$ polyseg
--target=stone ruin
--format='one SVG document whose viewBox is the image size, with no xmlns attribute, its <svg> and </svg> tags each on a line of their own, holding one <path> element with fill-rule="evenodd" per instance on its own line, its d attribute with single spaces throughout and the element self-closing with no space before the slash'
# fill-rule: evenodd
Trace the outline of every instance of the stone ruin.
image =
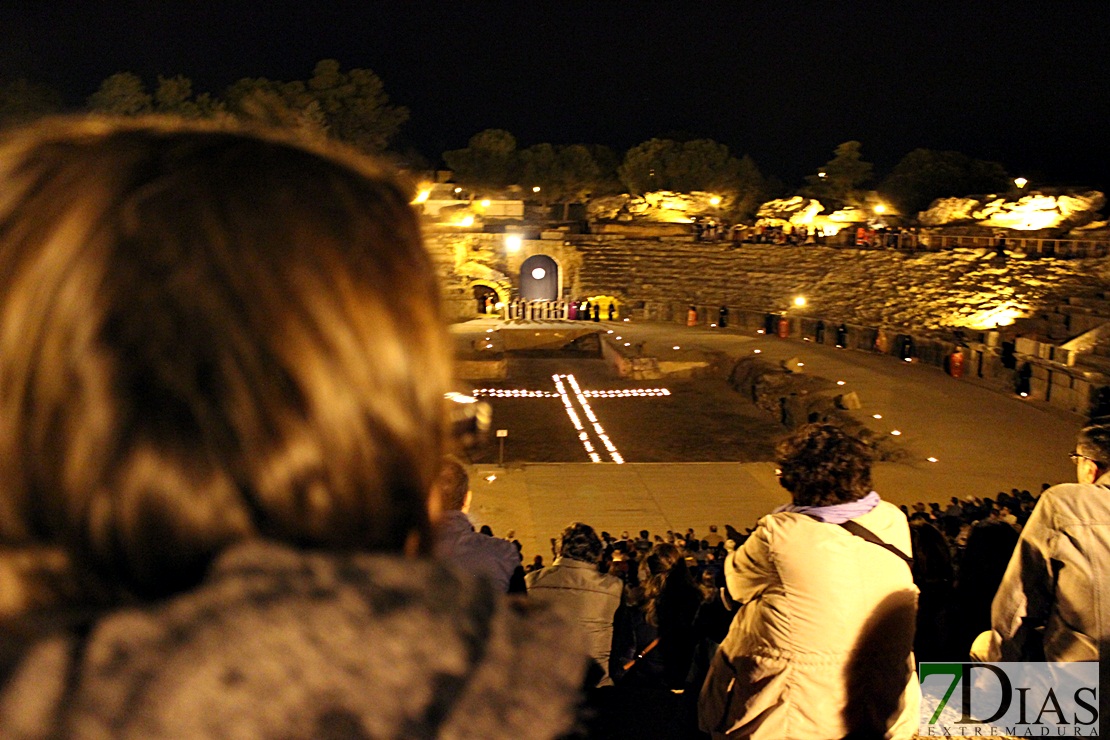
<svg viewBox="0 0 1110 740">
<path fill-rule="evenodd" d="M 1061 237 L 1080 230 L 1080 236 L 1107 229 L 1107 223 L 1098 213 L 1105 204 L 1105 195 L 1098 191 L 1052 193 L 1044 192 L 1032 192 L 1014 200 L 995 195 L 937 199 L 928 210 L 919 213 L 919 219 L 923 226 L 936 227 L 976 227 L 987 230 L 1007 230 L 1018 231 L 1030 236 Z"/>
</svg>

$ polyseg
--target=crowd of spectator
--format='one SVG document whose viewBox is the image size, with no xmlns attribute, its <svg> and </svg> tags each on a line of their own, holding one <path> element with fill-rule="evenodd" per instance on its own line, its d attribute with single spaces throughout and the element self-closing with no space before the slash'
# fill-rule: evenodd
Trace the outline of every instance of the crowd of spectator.
<svg viewBox="0 0 1110 740">
<path fill-rule="evenodd" d="M 0 404 L 6 419 L 0 449 L 0 736 L 28 738 L 145 737 L 563 737 L 579 729 L 594 737 L 684 737 L 704 730 L 734 737 L 912 737 L 919 703 L 911 642 L 916 614 L 920 656 L 963 658 L 978 615 L 949 596 L 989 599 L 1018 532 L 1041 563 L 1065 563 L 1067 616 L 1101 585 L 1088 560 L 1110 518 L 1094 508 L 1110 483 L 1110 428 L 1083 430 L 1074 453 L 1078 484 L 1050 489 L 1033 512 L 1028 492 L 899 510 L 871 489 L 871 448 L 833 424 L 805 424 L 776 446 L 777 475 L 792 499 L 748 529 L 607 534 L 575 521 L 554 538 L 550 566 L 537 555 L 525 569 L 520 544 L 471 523 L 466 466 L 443 458 L 450 358 L 433 270 L 402 183 L 353 153 L 265 133 L 161 120 L 57 121 L 0 136 L 0 327 Z M 1102 614 L 1066 624 L 1042 573 L 1015 570 L 1013 559 L 1002 582 L 1009 615 L 1033 603 L 1049 615 L 1044 658 L 1097 660 Z M 996 656 L 1017 653 L 1011 634 L 1039 624 L 995 621 L 989 648 Z M 1082 546 L 1060 551 L 1059 521 Z"/>
<path fill-rule="evenodd" d="M 602 700 L 600 735 L 616 731 L 615 723 L 627 730 L 630 722 L 671 723 L 678 736 L 691 726 L 696 696 L 674 696 L 696 689 L 695 683 L 704 677 L 710 651 L 723 640 L 736 609 L 725 586 L 724 565 L 727 555 L 746 542 L 753 529 L 740 530 L 728 524 L 653 533 L 648 530 L 594 533 L 588 525 L 577 523 L 551 542 L 551 555 L 556 564 L 569 559 L 561 551 L 565 538 L 574 537 L 578 548 L 570 559 L 586 564 L 597 577 L 607 579 L 615 612 L 601 640 L 606 649 L 596 649 L 598 683 L 620 688 Z M 920 591 L 914 645 L 915 658 L 920 661 L 965 661 L 975 636 L 990 628 L 990 605 L 1024 524 L 1038 500 L 1030 491 L 1015 489 L 992 497 L 951 497 L 948 502 L 922 502 L 900 507 L 909 521 L 913 552 L 912 579 Z M 541 553 L 521 564 L 526 574 L 538 574 L 550 565 Z M 511 530 L 506 536 L 520 554 L 523 548 Z M 645 716 L 645 701 L 656 709 Z M 487 524 L 480 529 L 493 538 Z M 534 586 L 539 576 L 529 575 Z"/>
</svg>

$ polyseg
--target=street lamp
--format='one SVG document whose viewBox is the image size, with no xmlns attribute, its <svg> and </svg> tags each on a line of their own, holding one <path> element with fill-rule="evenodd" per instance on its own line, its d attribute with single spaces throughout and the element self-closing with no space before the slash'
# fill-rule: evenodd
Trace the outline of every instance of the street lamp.
<svg viewBox="0 0 1110 740">
<path fill-rule="evenodd" d="M 881 204 L 876 204 L 873 209 L 876 214 L 880 215 L 885 213 L 886 209 L 885 205 Z"/>
<path fill-rule="evenodd" d="M 807 300 L 804 296 L 798 295 L 793 300 L 793 306 L 800 308 L 806 306 Z"/>
<path fill-rule="evenodd" d="M 522 244 L 522 237 L 517 234 L 510 234 L 505 236 L 504 243 L 507 252 L 512 253 L 518 252 L 521 248 Z"/>
<path fill-rule="evenodd" d="M 534 193 L 538 193 L 542 190 L 540 186 L 533 186 L 532 188 L 532 192 Z"/>
<path fill-rule="evenodd" d="M 1014 183 L 1018 189 L 1023 189 L 1028 184 L 1028 180 L 1023 177 L 1019 177 L 1014 179 Z"/>
</svg>

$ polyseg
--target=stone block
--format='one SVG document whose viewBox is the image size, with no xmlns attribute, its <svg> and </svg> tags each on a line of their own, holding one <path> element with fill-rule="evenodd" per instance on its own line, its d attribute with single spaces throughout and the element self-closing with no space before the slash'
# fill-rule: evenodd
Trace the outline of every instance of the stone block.
<svg viewBox="0 0 1110 740">
<path fill-rule="evenodd" d="M 1016 339 L 1015 350 L 1018 354 L 1021 354 L 1033 356 L 1038 356 L 1038 347 L 1040 343 L 1034 340 L 1020 337 Z"/>
<path fill-rule="evenodd" d="M 846 410 L 859 410 L 862 406 L 857 392 L 853 391 L 848 393 L 836 396 L 835 401 L 838 408 Z"/>
<path fill-rule="evenodd" d="M 1086 413 L 1091 404 L 1092 396 L 1092 384 L 1084 378 L 1074 378 L 1072 389 L 1076 396 L 1077 411 L 1081 413 Z"/>
<path fill-rule="evenodd" d="M 1052 372 L 1050 378 L 1052 385 L 1069 389 L 1071 388 L 1072 380 L 1071 376 L 1063 372 Z M 1053 392 L 1056 392 L 1056 388 L 1053 388 Z"/>
<path fill-rule="evenodd" d="M 1052 392 L 1050 396 L 1050 402 L 1053 406 L 1070 411 L 1074 411 L 1075 395 L 1073 391 L 1069 388 L 1057 386 L 1053 386 Z"/>
<path fill-rule="evenodd" d="M 1044 400 L 1047 396 L 1049 385 L 1046 380 L 1034 377 L 1030 381 L 1030 397 L 1035 399 Z"/>
</svg>

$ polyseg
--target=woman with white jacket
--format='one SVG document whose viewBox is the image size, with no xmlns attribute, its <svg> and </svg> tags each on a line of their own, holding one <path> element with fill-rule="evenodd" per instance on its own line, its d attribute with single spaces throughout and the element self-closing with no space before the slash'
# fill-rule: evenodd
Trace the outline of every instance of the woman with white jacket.
<svg viewBox="0 0 1110 740">
<path fill-rule="evenodd" d="M 905 516 L 871 489 L 869 447 L 832 425 L 809 425 L 799 430 L 777 446 L 780 482 L 791 493 L 794 502 L 761 519 L 748 540 L 727 558 L 725 572 L 730 596 L 742 605 L 712 663 L 700 698 L 699 717 L 703 729 L 720 738 L 911 738 L 917 729 L 920 697 L 912 651 L 917 594 L 910 568 L 910 534 Z"/>
</svg>

